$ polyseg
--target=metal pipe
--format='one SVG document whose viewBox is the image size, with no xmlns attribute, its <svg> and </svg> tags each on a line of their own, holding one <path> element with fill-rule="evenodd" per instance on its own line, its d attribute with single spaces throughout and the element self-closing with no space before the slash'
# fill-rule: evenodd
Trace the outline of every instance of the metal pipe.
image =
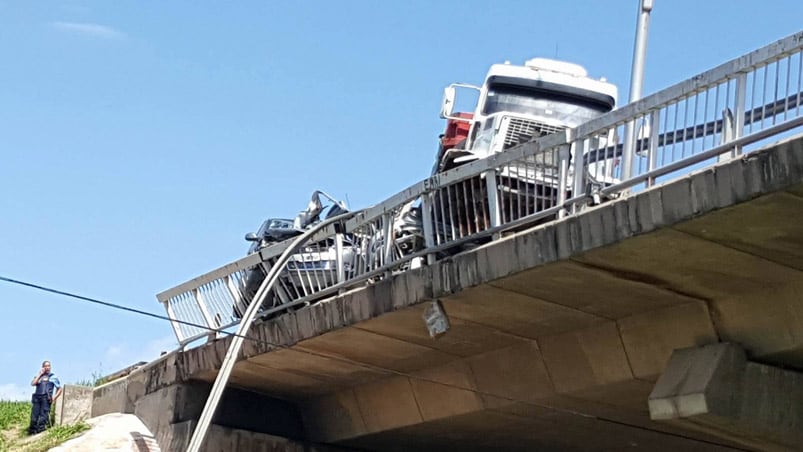
<svg viewBox="0 0 803 452">
<path fill-rule="evenodd" d="M 641 0 L 635 41 L 631 75 L 630 95 L 629 102 L 631 103 L 641 98 L 643 85 L 645 60 L 646 59 L 647 43 L 650 16 L 653 6 L 653 0 Z"/>
<path fill-rule="evenodd" d="M 354 215 L 354 213 L 346 213 L 319 223 L 293 240 L 291 244 L 280 256 L 272 269 L 262 282 L 248 307 L 235 336 L 233 337 L 200 417 L 187 449 L 187 452 L 199 452 L 204 442 L 209 427 L 242 346 L 243 341 L 258 313 L 258 309 L 292 255 L 308 240 L 317 232 L 324 227 Z"/>
<path fill-rule="evenodd" d="M 653 7 L 653 0 L 640 0 L 639 14 L 638 18 L 631 73 L 631 80 L 629 98 L 629 103 L 633 103 L 642 97 L 642 93 L 646 55 L 650 13 Z M 622 174 L 622 179 L 626 180 L 631 176 L 632 172 L 633 147 L 635 138 L 635 125 L 632 121 L 627 123 L 625 137 Z"/>
</svg>

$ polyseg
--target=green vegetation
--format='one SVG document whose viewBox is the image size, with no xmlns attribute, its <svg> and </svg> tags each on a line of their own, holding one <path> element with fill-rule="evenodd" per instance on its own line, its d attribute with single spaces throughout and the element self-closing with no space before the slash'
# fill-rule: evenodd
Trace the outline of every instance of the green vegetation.
<svg viewBox="0 0 803 452">
<path fill-rule="evenodd" d="M 23 434 L 29 423 L 31 410 L 31 402 L 18 402 L 0 401 L 0 451 L 6 451 L 11 450 L 11 444 Z"/>
<path fill-rule="evenodd" d="M 90 377 L 79 380 L 73 384 L 82 386 L 95 387 L 102 385 L 107 383 L 106 378 L 102 372 L 102 362 L 98 370 L 92 372 Z"/>
<path fill-rule="evenodd" d="M 43 452 L 72 438 L 89 429 L 91 427 L 83 421 L 72 425 L 55 426 L 35 438 L 27 436 L 26 431 L 30 421 L 31 407 L 31 402 L 18 402 L 0 401 L 0 452 L 13 451 L 36 452 Z"/>
<path fill-rule="evenodd" d="M 55 426 L 50 428 L 40 437 L 33 441 L 18 445 L 16 450 L 23 452 L 44 452 L 68 440 L 78 436 L 91 427 L 86 423 L 81 421 L 72 425 Z"/>
<path fill-rule="evenodd" d="M 29 421 L 32 406 L 30 402 L 20 402 L 0 401 L 0 430 L 4 431 L 13 426 L 22 424 Z"/>
</svg>

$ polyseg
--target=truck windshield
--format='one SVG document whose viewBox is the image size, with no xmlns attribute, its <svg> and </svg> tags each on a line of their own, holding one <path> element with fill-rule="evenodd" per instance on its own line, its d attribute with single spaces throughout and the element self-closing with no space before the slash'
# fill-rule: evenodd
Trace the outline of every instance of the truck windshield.
<svg viewBox="0 0 803 452">
<path fill-rule="evenodd" d="M 571 127 L 577 126 L 610 110 L 611 109 L 595 101 L 554 91 L 507 85 L 491 85 L 482 111 L 484 115 L 505 112 L 549 118 Z"/>
</svg>

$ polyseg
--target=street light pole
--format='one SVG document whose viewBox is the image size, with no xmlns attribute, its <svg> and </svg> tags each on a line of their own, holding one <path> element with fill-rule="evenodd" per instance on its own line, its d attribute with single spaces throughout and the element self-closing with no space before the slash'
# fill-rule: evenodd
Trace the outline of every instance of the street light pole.
<svg viewBox="0 0 803 452">
<path fill-rule="evenodd" d="M 647 42 L 650 16 L 653 6 L 653 0 L 640 0 L 640 8 L 637 26 L 634 49 L 631 76 L 630 95 L 629 102 L 633 102 L 642 98 L 642 93 L 644 74 L 644 69 L 647 47 Z"/>
<path fill-rule="evenodd" d="M 629 98 L 629 103 L 635 102 L 641 98 L 642 94 L 649 24 L 650 16 L 653 6 L 653 0 L 640 0 L 638 21 L 635 40 L 631 73 L 631 80 Z M 630 178 L 632 174 L 632 162 L 634 153 L 634 149 L 636 126 L 633 122 L 629 122 L 626 127 L 625 139 L 623 157 L 622 180 L 626 180 Z"/>
</svg>

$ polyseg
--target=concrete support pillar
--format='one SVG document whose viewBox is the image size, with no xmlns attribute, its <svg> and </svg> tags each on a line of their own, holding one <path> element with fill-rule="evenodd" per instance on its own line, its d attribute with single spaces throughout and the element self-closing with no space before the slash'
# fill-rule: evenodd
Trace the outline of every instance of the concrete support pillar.
<svg viewBox="0 0 803 452">
<path fill-rule="evenodd" d="M 54 408 L 55 414 L 55 425 L 71 425 L 90 417 L 92 406 L 93 388 L 87 386 L 75 385 L 64 385 L 62 396 L 56 400 Z"/>
<path fill-rule="evenodd" d="M 661 421 L 676 420 L 711 431 L 746 444 L 761 444 L 772 443 L 781 448 L 796 448 L 803 444 L 803 373 L 791 371 L 748 361 L 744 350 L 736 344 L 720 343 L 697 348 L 688 348 L 675 351 L 649 397 L 650 418 Z"/>
</svg>

